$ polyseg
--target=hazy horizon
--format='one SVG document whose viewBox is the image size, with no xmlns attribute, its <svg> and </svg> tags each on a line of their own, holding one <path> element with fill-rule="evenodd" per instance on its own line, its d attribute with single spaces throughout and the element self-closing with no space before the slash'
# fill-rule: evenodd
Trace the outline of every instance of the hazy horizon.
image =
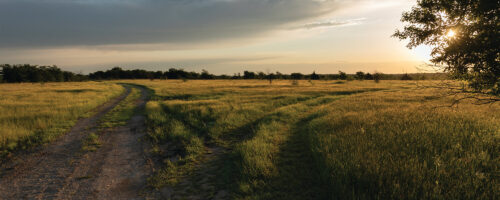
<svg viewBox="0 0 500 200">
<path fill-rule="evenodd" d="M 410 50 L 405 47 L 406 43 L 391 37 L 392 33 L 403 25 L 399 20 L 403 11 L 407 11 L 415 4 L 415 0 L 291 0 L 287 1 L 273 0 L 254 1 L 248 0 L 126 0 L 122 1 L 110 0 L 101 1 L 87 0 L 0 0 L 0 61 L 7 64 L 23 64 L 56 65 L 65 70 L 86 73 L 118 66 L 128 69 L 166 70 L 170 68 L 181 68 L 191 72 L 205 69 L 214 74 L 235 74 L 244 70 L 289 73 L 293 72 L 329 74 L 341 70 L 351 74 L 357 71 L 393 73 L 417 72 L 416 67 L 429 60 L 429 49 L 424 47 Z"/>
</svg>

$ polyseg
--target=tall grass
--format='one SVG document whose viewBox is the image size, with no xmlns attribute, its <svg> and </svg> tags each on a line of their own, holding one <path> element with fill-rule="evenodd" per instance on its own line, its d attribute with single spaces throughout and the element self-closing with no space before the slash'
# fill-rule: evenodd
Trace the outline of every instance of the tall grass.
<svg viewBox="0 0 500 200">
<path fill-rule="evenodd" d="M 500 184 L 498 179 L 500 143 L 500 110 L 497 105 L 485 106 L 474 106 L 465 102 L 456 109 L 435 107 L 444 103 L 437 100 L 430 100 L 436 91 L 429 90 L 414 93 L 402 92 L 379 92 L 371 94 L 362 94 L 343 99 L 324 109 L 325 116 L 313 120 L 308 126 L 309 140 L 316 163 L 322 170 L 322 180 L 330 189 L 332 197 L 343 199 L 363 198 L 374 199 L 491 199 L 498 197 Z"/>
<path fill-rule="evenodd" d="M 69 130 L 79 118 L 91 116 L 93 109 L 120 94 L 124 89 L 120 86 L 112 83 L 96 82 L 83 82 L 81 83 L 56 83 L 34 84 L 29 83 L 17 84 L 0 84 L 0 154 L 3 155 L 16 149 L 25 149 L 33 146 L 51 141 Z"/>
<path fill-rule="evenodd" d="M 217 172 L 218 189 L 231 191 L 231 198 L 241 199 L 493 199 L 499 196 L 498 172 L 500 145 L 500 105 L 473 105 L 469 102 L 462 102 L 458 108 L 449 108 L 452 98 L 439 96 L 441 90 L 417 88 L 413 82 L 386 81 L 376 84 L 372 82 L 351 81 L 340 84 L 330 81 L 315 81 L 311 84 L 304 82 L 292 86 L 289 81 L 275 81 L 272 86 L 263 80 L 218 80 L 214 81 L 131 81 L 151 88 L 156 94 L 155 100 L 147 104 L 149 134 L 159 155 L 165 159 L 165 167 L 152 179 L 155 186 L 175 185 L 203 163 L 203 154 L 216 145 L 226 149 Z M 434 84 L 431 80 L 419 84 Z"/>
</svg>

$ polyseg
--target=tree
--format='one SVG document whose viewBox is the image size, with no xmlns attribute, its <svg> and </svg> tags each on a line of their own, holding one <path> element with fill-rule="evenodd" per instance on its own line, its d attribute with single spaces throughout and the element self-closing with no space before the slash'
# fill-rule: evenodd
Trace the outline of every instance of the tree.
<svg viewBox="0 0 500 200">
<path fill-rule="evenodd" d="M 0 68 L 2 68 L 3 77 L 3 81 L 11 83 L 28 82 L 49 82 L 76 81 L 80 81 L 86 79 L 84 75 L 78 76 L 71 72 L 63 71 L 56 66 L 41 66 L 25 64 L 23 65 L 10 65 L 6 64 L 4 65 L 0 65 Z"/>
<path fill-rule="evenodd" d="M 275 77 L 274 73 L 268 73 L 266 76 L 269 82 L 269 84 L 272 84 L 273 79 L 275 79 Z"/>
<path fill-rule="evenodd" d="M 320 78 L 320 76 L 319 75 L 315 73 L 315 71 L 313 71 L 313 72 L 310 76 L 310 79 L 313 80 L 319 80 Z"/>
<path fill-rule="evenodd" d="M 344 80 L 348 79 L 347 78 L 347 74 L 345 72 L 341 71 L 339 71 L 339 79 Z"/>
<path fill-rule="evenodd" d="M 357 80 L 364 80 L 365 76 L 365 73 L 361 71 L 357 71 L 359 72 L 356 72 L 355 77 Z"/>
<path fill-rule="evenodd" d="M 402 75 L 404 76 L 401 77 L 401 80 L 412 80 L 414 79 L 410 76 L 408 76 L 410 75 L 406 73 Z"/>
<path fill-rule="evenodd" d="M 366 73 L 364 77 L 365 80 L 373 80 L 373 75 L 369 74 L 371 73 Z"/>
<path fill-rule="evenodd" d="M 442 66 L 444 71 L 449 73 L 455 78 L 467 81 L 469 87 L 474 92 L 487 93 L 496 95 L 500 95 L 500 25 L 499 21 L 500 11 L 500 1 L 496 0 L 418 0 L 417 5 L 413 7 L 411 11 L 403 13 L 401 21 L 407 23 L 403 30 L 397 30 L 393 36 L 402 40 L 407 39 L 409 40 L 407 47 L 411 49 L 420 45 L 428 45 L 432 47 L 432 62 L 437 65 Z"/>
<path fill-rule="evenodd" d="M 283 79 L 284 77 L 284 76 L 281 72 L 277 71 L 276 74 L 276 79 Z"/>
<path fill-rule="evenodd" d="M 254 79 L 256 75 L 254 72 L 246 71 L 244 71 L 244 73 L 243 78 L 246 79 Z"/>
<path fill-rule="evenodd" d="M 201 74 L 200 77 L 202 79 L 214 79 L 214 75 L 210 74 L 207 70 L 203 69 Z"/>
<path fill-rule="evenodd" d="M 266 78 L 266 74 L 263 72 L 258 72 L 257 74 L 257 78 L 260 79 L 265 79 Z"/>
<path fill-rule="evenodd" d="M 379 83 L 382 78 L 383 74 L 378 72 L 375 72 L 373 76 L 373 80 L 377 83 Z"/>
<path fill-rule="evenodd" d="M 298 80 L 303 78 L 303 74 L 299 73 L 291 73 L 291 75 L 290 75 L 292 79 Z"/>
</svg>

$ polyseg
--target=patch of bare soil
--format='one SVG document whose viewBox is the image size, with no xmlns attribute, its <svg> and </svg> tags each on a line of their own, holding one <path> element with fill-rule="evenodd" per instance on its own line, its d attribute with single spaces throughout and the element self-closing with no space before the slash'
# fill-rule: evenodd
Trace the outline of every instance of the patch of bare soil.
<svg viewBox="0 0 500 200">
<path fill-rule="evenodd" d="M 54 143 L 45 146 L 34 152 L 19 155 L 0 166 L 0 199 L 143 199 L 147 197 L 143 195 L 146 184 L 146 179 L 152 172 L 152 168 L 149 164 L 141 139 L 145 132 L 144 116 L 139 113 L 135 114 L 125 126 L 109 129 L 102 131 L 98 131 L 98 120 L 127 97 L 130 93 L 130 88 L 127 87 L 127 92 L 99 108 L 97 114 L 92 117 L 80 120 L 70 132 Z M 81 151 L 82 141 L 88 133 L 98 132 L 102 145 L 94 152 L 85 153 Z M 142 91 L 141 97 L 136 103 L 139 108 L 143 108 L 148 97 L 147 93 L 144 88 L 136 87 Z"/>
</svg>

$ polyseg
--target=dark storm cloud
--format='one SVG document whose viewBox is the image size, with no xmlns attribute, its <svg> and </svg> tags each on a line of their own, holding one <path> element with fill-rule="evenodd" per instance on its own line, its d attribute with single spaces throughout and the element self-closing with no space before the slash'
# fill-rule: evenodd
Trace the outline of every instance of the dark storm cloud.
<svg viewBox="0 0 500 200">
<path fill-rule="evenodd" d="M 0 0 L 0 48 L 33 47 L 50 47 L 84 45 L 142 44 L 149 43 L 190 43 L 205 42 L 248 37 L 256 37 L 274 30 L 279 30 L 292 23 L 303 22 L 333 11 L 335 7 L 333 0 L 320 1 L 316 0 L 121 0 Z"/>
</svg>

